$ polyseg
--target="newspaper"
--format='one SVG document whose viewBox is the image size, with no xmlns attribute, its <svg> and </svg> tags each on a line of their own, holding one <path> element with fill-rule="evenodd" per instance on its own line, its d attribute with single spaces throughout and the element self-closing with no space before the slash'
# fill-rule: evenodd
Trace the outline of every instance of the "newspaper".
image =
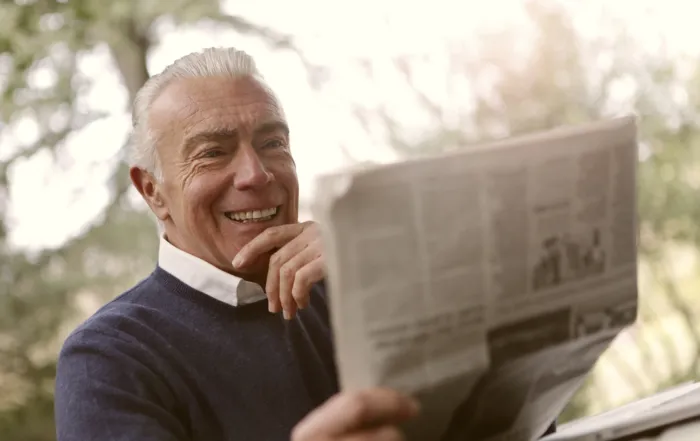
<svg viewBox="0 0 700 441">
<path fill-rule="evenodd" d="M 422 402 L 422 416 L 403 427 L 408 440 L 530 441 L 540 437 L 565 406 L 603 351 L 620 331 L 637 319 L 636 219 L 636 185 L 637 144 L 635 119 L 627 117 L 476 146 L 434 157 L 344 171 L 319 177 L 312 211 L 321 226 L 327 262 L 331 312 L 341 387 L 348 390 L 377 386 L 389 386 L 414 395 Z"/>
<path fill-rule="evenodd" d="M 547 437 L 542 441 L 634 441 L 638 440 L 679 441 L 683 440 L 696 441 L 700 438 L 700 383 L 685 383 L 603 413 L 570 422 L 560 427 L 557 433 Z"/>
</svg>

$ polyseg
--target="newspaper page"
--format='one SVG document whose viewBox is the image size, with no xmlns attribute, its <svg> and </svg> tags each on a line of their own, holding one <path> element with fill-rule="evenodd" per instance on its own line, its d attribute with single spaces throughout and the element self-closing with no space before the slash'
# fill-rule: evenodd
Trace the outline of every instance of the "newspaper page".
<svg viewBox="0 0 700 441">
<path fill-rule="evenodd" d="M 634 118 L 623 118 L 497 142 L 440 156 L 327 175 L 319 179 L 313 211 L 321 226 L 328 266 L 332 316 L 340 381 L 344 390 L 384 385 L 416 395 L 423 404 L 422 416 L 404 428 L 408 440 L 530 441 L 544 433 L 617 333 L 636 319 L 636 130 Z"/>
<path fill-rule="evenodd" d="M 683 440 L 686 433 L 695 435 L 687 439 L 700 440 L 700 383 L 685 383 L 603 413 L 570 422 L 560 427 L 556 434 L 548 436 L 544 441 L 607 441 L 649 439 L 659 439 L 670 440 L 679 437 Z"/>
</svg>

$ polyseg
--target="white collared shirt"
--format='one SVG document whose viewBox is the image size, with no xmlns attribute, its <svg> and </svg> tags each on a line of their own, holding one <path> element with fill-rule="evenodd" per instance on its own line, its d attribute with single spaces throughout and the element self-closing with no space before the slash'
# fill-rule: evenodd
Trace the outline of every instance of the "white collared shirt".
<svg viewBox="0 0 700 441">
<path fill-rule="evenodd" d="M 245 280 L 225 272 L 203 260 L 181 250 L 168 242 L 164 235 L 161 235 L 159 249 L 158 263 L 161 268 L 190 287 L 208 295 L 220 301 L 233 306 L 239 306 L 256 302 L 267 298 L 266 294 L 260 285 Z"/>
</svg>

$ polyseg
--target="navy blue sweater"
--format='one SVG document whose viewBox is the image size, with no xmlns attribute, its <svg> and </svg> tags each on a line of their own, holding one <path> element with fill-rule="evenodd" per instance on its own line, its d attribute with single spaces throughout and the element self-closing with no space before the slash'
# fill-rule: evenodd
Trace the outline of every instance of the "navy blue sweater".
<svg viewBox="0 0 700 441">
<path fill-rule="evenodd" d="M 310 306 L 291 322 L 268 312 L 265 301 L 237 307 L 230 306 L 189 287 L 159 267 L 151 275 L 135 287 L 102 308 L 68 337 L 59 358 L 55 399 L 58 441 L 217 441 L 221 440 L 266 441 L 288 440 L 293 425 L 338 390 L 324 286 L 318 284 L 312 293 Z"/>
</svg>

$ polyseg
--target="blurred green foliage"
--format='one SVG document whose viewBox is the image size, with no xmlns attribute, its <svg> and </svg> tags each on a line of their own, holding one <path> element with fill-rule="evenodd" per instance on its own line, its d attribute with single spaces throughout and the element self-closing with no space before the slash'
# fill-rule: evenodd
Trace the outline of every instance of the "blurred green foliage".
<svg viewBox="0 0 700 441">
<path fill-rule="evenodd" d="M 157 20 L 167 17 L 180 25 L 206 20 L 229 26 L 242 34 L 258 37 L 275 48 L 295 50 L 291 37 L 256 24 L 243 17 L 222 13 L 218 0 L 139 0 L 69 0 L 1 0 L 0 5 L 0 92 L 3 98 L 0 113 L 1 128 L 8 128 L 27 116 L 36 120 L 40 131 L 38 140 L 30 145 L 20 145 L 11 152 L 0 152 L 0 311 L 0 439 L 10 441 L 43 441 L 55 439 L 53 416 L 53 392 L 56 352 L 67 329 L 85 316 L 76 306 L 82 295 L 104 300 L 121 293 L 153 268 L 157 250 L 156 226 L 148 215 L 127 202 L 128 170 L 124 161 L 116 161 L 109 184 L 111 196 L 107 209 L 84 232 L 58 248 L 30 254 L 10 249 L 6 241 L 9 188 L 8 175 L 14 164 L 43 152 L 48 152 L 59 161 L 66 136 L 104 115 L 86 112 L 76 101 L 77 93 L 97 79 L 85 77 L 78 68 L 78 59 L 96 48 L 107 47 L 131 100 L 148 77 L 147 58 L 150 49 L 158 42 L 153 27 Z M 32 72 L 48 66 L 58 77 L 51 87 L 38 89 L 31 85 Z"/>
<path fill-rule="evenodd" d="M 423 91 L 414 74 L 425 60 L 402 57 L 392 61 L 428 122 L 420 136 L 384 103 L 377 108 L 358 107 L 357 113 L 361 121 L 383 118 L 384 135 L 400 157 L 416 157 L 487 140 L 632 113 L 638 116 L 640 149 L 638 188 L 640 283 L 639 323 L 613 344 L 561 416 L 562 421 L 597 412 L 682 382 L 697 380 L 700 376 L 700 312 L 698 251 L 700 247 L 700 206 L 698 199 L 700 178 L 700 59 L 680 59 L 663 52 L 650 52 L 627 33 L 625 24 L 603 14 L 597 27 L 607 30 L 595 38 L 581 36 L 574 23 L 575 18 L 562 2 L 551 0 L 527 0 L 525 5 L 532 32 L 528 36 L 533 44 L 526 56 L 520 51 L 523 29 L 506 29 L 481 35 L 477 50 L 458 45 L 450 49 L 445 89 L 460 91 L 464 83 L 478 86 L 472 107 L 461 112 Z"/>
<path fill-rule="evenodd" d="M 448 118 L 440 104 L 412 83 L 409 59 L 395 62 L 433 126 L 421 137 L 410 134 L 390 112 L 381 109 L 370 117 L 383 119 L 390 142 L 403 155 L 425 154 L 452 145 L 595 119 L 632 111 L 639 116 L 642 143 L 648 155 L 640 165 L 639 193 L 642 306 L 640 329 L 631 333 L 635 349 L 620 344 L 613 347 L 565 412 L 564 420 L 616 404 L 606 393 L 607 376 L 615 368 L 638 396 L 700 375 L 699 301 L 693 294 L 699 284 L 696 258 L 700 243 L 700 205 L 695 202 L 700 179 L 698 158 L 700 135 L 700 59 L 692 75 L 681 76 L 672 58 L 645 52 L 621 30 L 613 38 L 585 40 L 576 33 L 570 14 L 553 1 L 528 1 L 529 15 L 534 26 L 535 49 L 525 61 L 507 55 L 522 37 L 515 31 L 483 36 L 478 53 L 455 50 L 450 65 L 452 80 L 486 85 L 474 99 L 474 106 L 458 118 Z M 165 16 L 182 25 L 205 20 L 226 24 L 241 33 L 259 37 L 275 48 L 298 51 L 292 38 L 239 17 L 223 13 L 217 0 L 111 0 L 1 0 L 0 5 L 0 121 L 5 129 L 25 117 L 35 118 L 41 133 L 37 142 L 0 154 L 0 439 L 10 441 L 46 441 L 55 439 L 52 401 L 56 351 L 62 336 L 83 316 L 77 305 L 82 295 L 106 300 L 123 291 L 152 269 L 157 247 L 156 227 L 144 212 L 127 203 L 128 177 L 125 162 L 116 160 L 110 182 L 110 202 L 102 215 L 79 235 L 58 248 L 31 254 L 8 248 L 6 240 L 9 189 L 8 172 L 16 163 L 46 151 L 59 160 L 66 136 L 104 115 L 89 113 L 75 102 L 76 94 L 96 79 L 83 76 L 77 66 L 78 57 L 100 47 L 107 47 L 131 100 L 148 76 L 147 56 L 157 41 L 153 24 Z M 33 70 L 49 66 L 58 76 L 50 88 L 33 88 L 30 80 Z M 633 94 L 620 102 L 613 92 L 623 84 L 633 84 Z M 679 271 L 675 263 L 680 258 L 692 261 L 692 271 Z M 606 52 L 612 60 L 602 67 L 596 56 Z M 641 362 L 630 362 L 631 350 Z"/>
</svg>

